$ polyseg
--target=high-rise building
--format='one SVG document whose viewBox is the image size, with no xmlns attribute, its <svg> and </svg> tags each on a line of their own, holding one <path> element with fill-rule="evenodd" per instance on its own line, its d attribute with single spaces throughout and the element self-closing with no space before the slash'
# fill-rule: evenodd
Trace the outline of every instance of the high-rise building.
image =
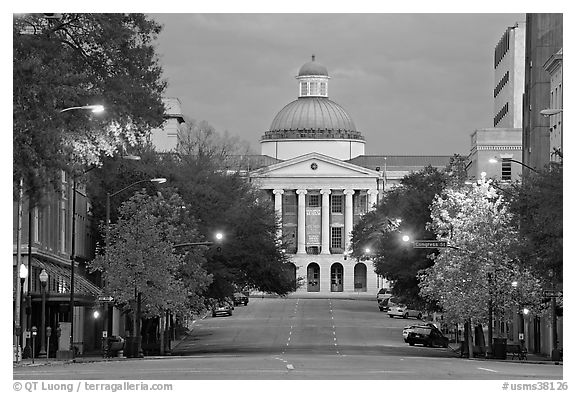
<svg viewBox="0 0 576 393">
<path fill-rule="evenodd" d="M 522 98 L 524 89 L 525 67 L 524 61 L 525 57 L 525 22 L 517 22 L 514 26 L 508 27 L 496 46 L 494 53 L 494 111 L 493 126 L 500 128 L 522 128 Z"/>
<path fill-rule="evenodd" d="M 550 74 L 544 67 L 546 62 L 563 47 L 563 14 L 542 14 L 536 13 L 526 15 L 526 38 L 525 81 L 523 108 L 523 163 L 533 168 L 540 169 L 550 163 L 550 123 L 548 118 L 542 115 L 541 111 L 548 108 L 550 104 Z"/>
</svg>

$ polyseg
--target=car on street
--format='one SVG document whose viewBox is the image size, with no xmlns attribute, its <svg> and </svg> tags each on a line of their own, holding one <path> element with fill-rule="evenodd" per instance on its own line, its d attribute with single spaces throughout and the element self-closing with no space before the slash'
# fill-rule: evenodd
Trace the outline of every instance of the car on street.
<svg viewBox="0 0 576 393">
<path fill-rule="evenodd" d="M 376 298 L 376 299 L 379 303 L 382 299 L 390 298 L 392 296 L 392 292 L 391 289 L 387 288 L 381 288 L 378 292 Z"/>
<path fill-rule="evenodd" d="M 233 301 L 235 306 L 243 304 L 243 305 L 247 306 L 249 299 L 247 295 L 241 292 L 236 292 L 238 293 L 234 293 L 233 297 Z"/>
<path fill-rule="evenodd" d="M 439 329 L 429 326 L 418 326 L 410 330 L 405 341 L 411 346 L 418 344 L 429 347 L 441 347 L 446 348 L 448 347 L 449 339 L 442 334 Z"/>
<path fill-rule="evenodd" d="M 386 311 L 388 311 L 389 307 L 389 302 L 390 298 L 384 298 L 378 301 L 378 307 L 381 312 Z"/>
<path fill-rule="evenodd" d="M 410 308 L 405 305 L 401 304 L 394 304 L 389 307 L 388 314 L 390 318 L 396 317 L 400 317 L 405 318 L 411 317 L 419 319 L 422 319 L 422 312 L 418 310 Z"/>
<path fill-rule="evenodd" d="M 428 327 L 432 329 L 435 329 L 441 332 L 433 323 L 427 322 L 429 323 L 414 324 L 406 326 L 403 329 L 402 335 L 405 342 L 409 342 L 407 340 L 408 334 L 414 330 L 415 328 L 422 327 Z"/>
<path fill-rule="evenodd" d="M 233 309 L 228 302 L 220 302 L 213 307 L 212 312 L 212 317 L 217 317 L 215 316 L 223 315 L 232 316 L 232 311 Z"/>
</svg>

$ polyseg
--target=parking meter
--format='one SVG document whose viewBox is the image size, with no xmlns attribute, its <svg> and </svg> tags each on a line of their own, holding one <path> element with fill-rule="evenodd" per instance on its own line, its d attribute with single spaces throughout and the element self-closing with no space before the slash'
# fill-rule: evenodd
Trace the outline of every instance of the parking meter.
<svg viewBox="0 0 576 393">
<path fill-rule="evenodd" d="M 35 353 L 35 339 L 37 335 L 37 332 L 38 330 L 36 326 L 34 326 L 31 328 L 32 338 L 32 363 L 34 363 Z"/>
<path fill-rule="evenodd" d="M 46 333 L 47 337 L 50 337 L 52 332 L 52 328 L 51 327 L 47 327 L 46 329 Z"/>
</svg>

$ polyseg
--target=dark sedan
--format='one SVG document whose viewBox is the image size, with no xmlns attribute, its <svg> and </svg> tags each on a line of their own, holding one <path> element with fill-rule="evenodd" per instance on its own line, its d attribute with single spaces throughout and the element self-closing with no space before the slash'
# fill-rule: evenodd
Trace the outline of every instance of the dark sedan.
<svg viewBox="0 0 576 393">
<path fill-rule="evenodd" d="M 446 348 L 448 347 L 449 339 L 442 334 L 438 329 L 428 326 L 418 326 L 411 329 L 408 333 L 407 337 L 405 341 L 412 346 L 416 344 L 420 344 L 424 346 L 433 347 L 437 347 L 435 346 Z"/>
</svg>

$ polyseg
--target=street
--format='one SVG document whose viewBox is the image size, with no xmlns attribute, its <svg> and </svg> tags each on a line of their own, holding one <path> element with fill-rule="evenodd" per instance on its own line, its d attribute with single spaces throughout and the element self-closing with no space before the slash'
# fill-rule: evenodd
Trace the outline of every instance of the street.
<svg viewBox="0 0 576 393">
<path fill-rule="evenodd" d="M 32 367 L 18 367 L 14 369 L 14 380 L 36 379 L 43 380 L 73 379 L 78 380 L 257 380 L 341 379 L 362 380 L 558 380 L 562 379 L 562 366 L 555 365 L 458 358 L 458 353 L 450 349 L 410 346 L 402 340 L 402 328 L 413 321 L 387 317 L 386 313 L 379 312 L 375 301 L 344 299 L 316 299 L 291 297 L 287 298 L 251 298 L 248 306 L 237 306 L 231 317 L 207 317 L 197 322 L 191 335 L 174 348 L 172 357 L 116 360 Z"/>
</svg>

